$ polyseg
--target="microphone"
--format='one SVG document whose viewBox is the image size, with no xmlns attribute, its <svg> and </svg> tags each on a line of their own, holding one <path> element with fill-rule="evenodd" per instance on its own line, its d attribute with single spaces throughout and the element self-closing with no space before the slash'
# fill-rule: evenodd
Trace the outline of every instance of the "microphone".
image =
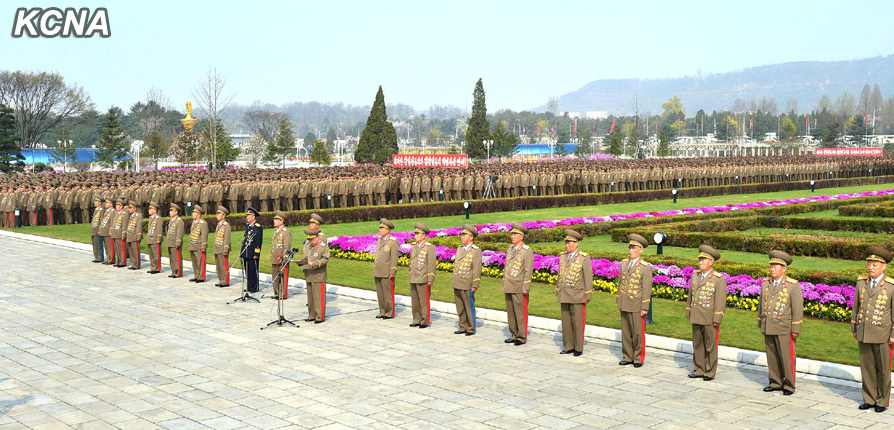
<svg viewBox="0 0 894 430">
<path fill-rule="evenodd" d="M 298 248 L 292 248 L 291 252 L 300 252 L 300 249 Z"/>
</svg>

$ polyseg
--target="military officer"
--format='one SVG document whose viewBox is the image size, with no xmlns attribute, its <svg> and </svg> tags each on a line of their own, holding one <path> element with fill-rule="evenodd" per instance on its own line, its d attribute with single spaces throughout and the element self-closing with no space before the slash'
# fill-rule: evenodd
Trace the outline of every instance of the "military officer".
<svg viewBox="0 0 894 430">
<path fill-rule="evenodd" d="M 127 251 L 130 256 L 131 262 L 129 270 L 139 270 L 141 266 L 140 249 L 140 245 L 142 237 L 142 213 L 137 210 L 138 205 L 136 201 L 130 200 L 128 208 L 129 216 L 125 232 L 125 236 L 127 247 Z"/>
<path fill-rule="evenodd" d="M 512 336 L 504 341 L 518 346 L 526 343 L 527 333 L 527 314 L 528 296 L 533 274 L 533 250 L 523 242 L 528 229 L 518 223 L 511 223 L 510 237 L 512 244 L 508 249 L 506 253 L 504 272 L 501 289 L 504 295 L 506 305 L 508 325 Z"/>
<path fill-rule="evenodd" d="M 622 260 L 618 280 L 617 303 L 621 318 L 622 346 L 623 358 L 619 365 L 632 365 L 637 368 L 642 367 L 645 356 L 645 320 L 651 298 L 652 284 L 652 266 L 641 258 L 642 250 L 648 246 L 648 241 L 642 236 L 636 233 L 628 235 L 628 246 L 629 258 Z"/>
<path fill-rule="evenodd" d="M 209 230 L 207 223 L 202 217 L 204 214 L 204 209 L 199 205 L 194 205 L 192 212 L 193 220 L 190 231 L 189 248 L 194 275 L 189 281 L 198 283 L 205 282 L 206 274 L 205 266 L 206 261 L 207 241 Z"/>
<path fill-rule="evenodd" d="M 169 212 L 169 218 L 165 242 L 165 246 L 169 252 L 169 262 L 172 272 L 168 277 L 175 278 L 182 277 L 182 256 L 181 252 L 182 242 L 182 238 L 184 234 L 184 223 L 179 217 L 180 206 L 171 202 Z"/>
<path fill-rule="evenodd" d="M 270 262 L 272 267 L 271 272 L 273 279 L 272 285 L 276 299 L 280 297 L 284 299 L 288 299 L 288 264 L 284 264 L 283 259 L 286 253 L 291 250 L 291 233 L 285 225 L 285 215 L 282 211 L 276 210 L 274 216 L 274 231 L 272 239 L 272 245 L 270 257 Z"/>
<path fill-rule="evenodd" d="M 159 205 L 156 201 L 149 202 L 148 212 L 149 216 L 147 228 L 147 245 L 149 253 L 150 265 L 150 270 L 146 273 L 153 274 L 161 273 L 162 241 L 164 230 L 163 219 L 158 215 Z"/>
<path fill-rule="evenodd" d="M 305 321 L 313 321 L 316 325 L 325 321 L 326 307 L 326 293 L 327 267 L 330 256 L 328 245 L 320 239 L 320 231 L 316 229 L 303 230 L 308 240 L 303 247 L 303 258 L 296 263 L 303 269 L 305 275 L 308 313 L 308 317 Z"/>
<path fill-rule="evenodd" d="M 726 278 L 714 269 L 714 262 L 720 258 L 719 252 L 709 245 L 701 245 L 699 249 L 698 262 L 698 270 L 694 271 L 690 283 L 689 294 L 687 298 L 686 317 L 692 324 L 693 370 L 687 377 L 692 378 L 701 378 L 706 381 L 712 381 L 716 374 L 718 359 L 718 348 L 719 332 L 724 312 L 726 302 L 727 284 Z"/>
<path fill-rule="evenodd" d="M 464 334 L 468 336 L 475 334 L 475 326 L 472 298 L 471 294 L 478 291 L 482 269 L 482 253 L 480 248 L 472 242 L 478 234 L 477 228 L 469 224 L 462 225 L 461 244 L 457 249 L 454 261 L 453 277 L 451 283 L 454 290 L 454 295 L 458 318 L 458 329 L 453 334 Z"/>
<path fill-rule="evenodd" d="M 586 308 L 592 297 L 593 281 L 593 275 L 591 259 L 588 254 L 579 250 L 579 242 L 584 239 L 582 234 L 572 229 L 564 229 L 566 250 L 559 257 L 560 265 L 556 288 L 556 296 L 561 305 L 563 345 L 563 350 L 559 353 L 564 354 L 573 353 L 574 357 L 582 355 L 584 343 L 584 330 L 586 322 Z"/>
<path fill-rule="evenodd" d="M 382 218 L 379 225 L 379 236 L 377 240 L 376 250 L 374 264 L 374 279 L 376 287 L 379 312 L 376 318 L 386 319 L 390 319 L 394 317 L 394 279 L 397 271 L 399 254 L 399 244 L 396 238 L 389 233 L 395 227 L 389 220 Z"/>
<path fill-rule="evenodd" d="M 430 231 L 424 224 L 416 222 L 414 226 L 414 240 L 409 261 L 409 280 L 411 292 L 413 321 L 409 327 L 427 328 L 430 324 L 430 290 L 434 280 L 437 261 L 435 247 L 425 240 Z"/>
<path fill-rule="evenodd" d="M 243 260 L 243 265 L 244 273 L 247 284 L 247 290 L 250 292 L 259 292 L 259 276 L 258 267 L 263 241 L 263 228 L 260 224 L 256 223 L 256 218 L 259 214 L 257 210 L 249 206 L 246 210 L 246 225 L 240 255 Z"/>
<path fill-rule="evenodd" d="M 213 250 L 215 256 L 216 270 L 218 281 L 214 286 L 221 287 L 227 287 L 230 285 L 229 268 L 229 255 L 231 244 L 231 227 L 226 218 L 229 214 L 229 210 L 223 206 L 218 206 L 216 214 L 217 222 L 215 229 L 215 238 Z"/>
<path fill-rule="evenodd" d="M 111 239 L 110 232 L 112 224 L 112 219 L 115 214 L 115 210 L 112 206 L 112 202 L 111 198 L 105 198 L 104 207 L 102 216 L 98 230 L 98 234 L 103 244 L 103 248 L 105 255 L 105 261 L 101 264 L 110 265 L 114 263 L 114 250 L 112 246 L 113 243 Z"/>
<path fill-rule="evenodd" d="M 129 215 L 124 209 L 124 203 L 123 198 L 119 198 L 116 202 L 115 207 L 115 212 L 112 219 L 112 226 L 110 229 L 110 237 L 113 243 L 112 247 L 115 255 L 112 264 L 116 267 L 126 267 L 127 252 L 126 247 L 125 231 Z"/>
<path fill-rule="evenodd" d="M 894 316 L 892 297 L 894 297 L 894 279 L 885 275 L 885 269 L 894 256 L 889 250 L 876 246 L 871 246 L 866 248 L 867 275 L 860 276 L 857 281 L 851 321 L 854 338 L 858 341 L 862 382 L 863 403 L 859 407 L 860 411 L 873 408 L 875 412 L 884 412 L 889 405 L 891 386 L 891 358 L 894 354 L 894 333 L 892 333 L 892 323 Z"/>
<path fill-rule="evenodd" d="M 795 362 L 796 358 L 795 343 L 801 331 L 803 312 L 803 295 L 798 281 L 786 276 L 785 272 L 793 259 L 789 254 L 778 250 L 772 250 L 768 253 L 770 260 L 770 276 L 763 279 L 758 307 L 759 314 L 758 323 L 765 340 L 769 377 L 769 385 L 762 390 L 768 392 L 782 390 L 784 395 L 792 395 L 795 390 Z"/>
<path fill-rule="evenodd" d="M 100 224 L 104 213 L 104 209 L 102 206 L 102 201 L 101 197 L 97 196 L 93 199 L 94 207 L 91 223 L 91 240 L 93 252 L 93 258 L 92 262 L 95 263 L 102 262 L 103 258 L 103 244 L 102 239 L 99 233 Z"/>
<path fill-rule="evenodd" d="M 312 213 L 308 222 L 308 230 L 320 230 L 323 223 L 323 217 L 316 213 Z M 319 236 L 320 241 L 328 246 L 328 238 L 325 234 L 320 231 Z"/>
</svg>

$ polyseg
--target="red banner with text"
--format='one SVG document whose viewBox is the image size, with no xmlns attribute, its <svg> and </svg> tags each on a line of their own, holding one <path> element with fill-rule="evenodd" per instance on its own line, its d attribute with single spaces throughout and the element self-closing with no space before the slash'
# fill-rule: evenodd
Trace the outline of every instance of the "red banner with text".
<svg viewBox="0 0 894 430">
<path fill-rule="evenodd" d="M 815 156 L 883 156 L 883 148 L 815 148 Z"/>
<path fill-rule="evenodd" d="M 468 168 L 468 157 L 464 154 L 452 154 L 448 155 L 442 154 L 427 154 L 423 155 L 407 154 L 394 154 L 392 163 L 394 167 L 419 167 L 442 168 Z"/>
</svg>

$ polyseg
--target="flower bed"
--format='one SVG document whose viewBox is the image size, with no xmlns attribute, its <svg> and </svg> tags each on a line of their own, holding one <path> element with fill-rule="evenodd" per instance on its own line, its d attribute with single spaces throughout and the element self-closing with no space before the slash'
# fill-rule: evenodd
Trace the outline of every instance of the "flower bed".
<svg viewBox="0 0 894 430">
<path fill-rule="evenodd" d="M 802 198 L 763 202 L 694 208 L 657 212 L 647 212 L 599 217 L 583 217 L 560 220 L 544 220 L 521 223 L 528 229 L 539 229 L 647 217 L 656 217 L 685 214 L 712 213 L 830 200 L 844 200 L 872 196 L 894 195 L 894 188 L 889 190 Z M 833 286 L 820 283 L 800 282 L 805 300 L 804 310 L 807 315 L 835 321 L 849 320 L 855 290 L 853 285 L 844 284 Z M 691 266 L 685 267 L 654 265 L 653 296 L 680 301 L 688 296 L 689 280 L 695 268 Z M 721 273 L 728 280 L 727 305 L 740 309 L 756 311 L 761 279 L 747 274 L 732 275 Z M 332 257 L 366 261 L 373 261 L 376 245 L 376 235 L 346 236 L 329 238 Z M 594 286 L 597 290 L 615 293 L 617 288 L 615 281 L 620 269 L 620 262 L 594 257 L 592 261 L 594 276 Z M 554 285 L 558 272 L 559 260 L 558 256 L 534 254 L 534 280 Z M 502 251 L 484 250 L 482 254 L 483 275 L 501 279 L 506 256 Z M 444 246 L 436 246 L 438 269 L 451 272 L 456 249 Z M 411 246 L 405 243 L 412 238 L 412 232 L 398 232 L 392 234 L 401 243 L 399 265 L 407 266 Z M 509 231 L 511 225 L 503 222 L 476 226 L 481 233 Z M 431 230 L 428 237 L 440 237 L 455 236 L 461 234 L 461 226 L 452 228 Z"/>
</svg>

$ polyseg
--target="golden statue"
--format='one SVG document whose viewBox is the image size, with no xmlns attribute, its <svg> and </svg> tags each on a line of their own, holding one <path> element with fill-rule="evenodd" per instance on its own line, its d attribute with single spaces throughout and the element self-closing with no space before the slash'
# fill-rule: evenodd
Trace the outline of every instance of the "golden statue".
<svg viewBox="0 0 894 430">
<path fill-rule="evenodd" d="M 197 120 L 192 117 L 191 114 L 192 109 L 192 105 L 191 101 L 187 101 L 186 106 L 186 117 L 180 120 L 185 130 L 191 130 L 194 126 L 196 124 Z"/>
</svg>

